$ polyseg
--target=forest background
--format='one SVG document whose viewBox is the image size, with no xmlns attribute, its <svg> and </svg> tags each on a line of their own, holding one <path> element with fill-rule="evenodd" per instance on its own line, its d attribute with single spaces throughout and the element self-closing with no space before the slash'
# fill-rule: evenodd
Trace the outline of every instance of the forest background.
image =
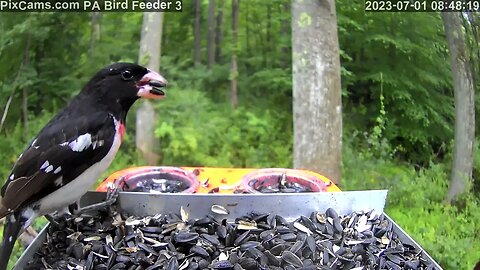
<svg viewBox="0 0 480 270">
<path fill-rule="evenodd" d="M 472 181 L 466 181 L 466 190 L 451 202 L 446 201 L 452 168 L 455 121 L 454 93 L 448 46 L 442 19 L 439 13 L 365 13 L 363 2 L 339 0 L 336 4 L 340 58 L 343 137 L 340 186 L 344 190 L 375 189 L 389 189 L 386 212 L 433 256 L 444 269 L 471 269 L 480 258 L 480 155 L 475 139 Z M 164 13 L 162 20 L 160 70 L 170 83 L 167 99 L 153 104 L 156 113 L 154 133 L 160 146 L 156 153 L 160 165 L 240 167 L 293 167 L 292 59 L 291 4 L 284 0 L 265 1 L 257 0 L 237 1 L 215 0 L 184 1 L 183 13 Z M 69 101 L 99 68 L 117 61 L 137 62 L 140 48 L 143 13 L 29 13 L 3 14 L 0 18 L 0 145 L 0 179 L 6 179 L 19 154 L 51 117 Z M 105 176 L 112 172 L 126 167 L 145 164 L 135 145 L 135 113 L 131 113 L 127 122 L 127 134 L 120 152 Z M 474 20 L 464 24 L 465 40 L 474 72 L 478 78 L 478 16 Z M 238 13 L 237 29 L 232 32 L 232 15 Z M 232 55 L 236 56 L 237 70 L 232 72 Z M 237 85 L 236 93 L 231 90 L 233 79 Z M 17 258 L 22 251 L 19 247 L 16 252 Z M 477 97 L 474 106 L 479 109 Z M 475 89 L 480 87 L 477 79 Z"/>
</svg>

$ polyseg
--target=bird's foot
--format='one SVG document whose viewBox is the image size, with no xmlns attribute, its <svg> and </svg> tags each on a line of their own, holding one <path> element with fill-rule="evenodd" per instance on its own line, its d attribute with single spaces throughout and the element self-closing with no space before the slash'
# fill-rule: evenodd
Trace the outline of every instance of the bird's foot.
<svg viewBox="0 0 480 270">
<path fill-rule="evenodd" d="M 65 230 L 69 233 L 73 232 L 73 230 L 69 228 L 67 228 L 66 221 L 67 221 L 67 217 L 65 217 L 70 215 L 67 213 L 65 213 L 61 214 L 56 212 L 55 214 L 49 214 L 45 215 L 45 218 L 49 221 L 50 225 L 51 226 L 58 229 L 59 230 Z"/>
<path fill-rule="evenodd" d="M 46 215 L 45 216 L 45 217 L 49 222 L 51 225 L 52 226 L 59 228 L 60 228 L 60 224 L 53 215 L 49 214 L 48 214 Z"/>
<path fill-rule="evenodd" d="M 112 183 L 109 185 L 108 185 L 106 197 L 106 201 L 111 202 L 110 205 L 111 205 L 117 201 L 120 191 L 122 191 L 123 190 L 121 186 L 118 186 Z"/>
<path fill-rule="evenodd" d="M 117 201 L 121 188 L 112 184 L 113 185 L 109 185 L 106 194 L 106 200 L 102 202 L 86 206 L 79 209 L 77 209 L 73 210 L 74 215 L 79 215 L 83 213 L 108 209 Z"/>
</svg>

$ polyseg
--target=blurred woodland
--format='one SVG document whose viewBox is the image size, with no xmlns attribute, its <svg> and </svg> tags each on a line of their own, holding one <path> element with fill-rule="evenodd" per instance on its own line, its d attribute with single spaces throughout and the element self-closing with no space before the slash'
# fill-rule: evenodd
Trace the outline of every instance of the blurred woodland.
<svg viewBox="0 0 480 270">
<path fill-rule="evenodd" d="M 106 175 L 122 168 L 149 163 L 188 166 L 255 167 L 300 167 L 303 148 L 294 145 L 294 129 L 300 121 L 293 112 L 301 110 L 301 104 L 295 103 L 294 96 L 300 97 L 301 92 L 294 93 L 293 88 L 317 79 L 308 77 L 293 78 L 292 49 L 303 46 L 292 35 L 302 23 L 308 23 L 309 18 L 292 11 L 292 2 L 285 0 L 196 0 L 184 2 L 183 12 L 159 13 L 2 13 L 0 20 L 0 156 L 0 179 L 6 179 L 18 155 L 53 115 L 66 105 L 98 69 L 117 61 L 139 62 L 157 68 L 168 81 L 167 98 L 158 102 L 138 102 L 127 120 L 127 133 L 119 153 Z M 479 142 L 472 133 L 478 134 L 478 95 L 473 98 L 473 89 L 480 90 L 479 47 L 480 14 L 398 13 L 365 13 L 363 2 L 338 0 L 336 4 L 336 22 L 331 23 L 338 33 L 341 87 L 337 96 L 341 102 L 340 129 L 336 128 L 340 140 L 336 146 L 321 155 L 337 158 L 339 172 L 333 173 L 342 190 L 375 189 L 389 189 L 386 212 L 401 226 L 446 269 L 471 269 L 480 258 L 480 161 Z M 444 24 L 456 15 L 455 31 L 462 33 L 462 58 L 470 70 L 473 87 L 471 94 L 472 104 L 455 107 L 455 97 L 466 96 L 453 93 L 456 83 L 452 76 L 460 67 L 451 63 L 451 48 Z M 452 167 L 454 163 L 455 138 L 461 138 L 459 121 L 455 125 L 455 116 L 462 107 L 467 118 L 463 128 L 472 131 L 470 150 L 457 152 L 466 154 L 466 161 L 456 161 L 465 174 L 455 180 L 460 187 L 457 192 L 451 193 Z M 145 130 L 136 120 L 137 113 L 147 114 L 147 125 L 152 132 L 140 133 Z M 150 146 L 139 145 L 135 136 L 148 136 L 152 134 Z M 314 122 L 307 122 L 311 131 L 320 133 L 327 127 Z M 472 152 L 470 167 L 471 178 L 468 171 L 468 151 Z M 18 257 L 23 249 L 19 247 L 16 252 Z M 38 220 L 37 229 L 44 223 Z M 325 113 L 334 112 L 329 107 Z M 149 54 L 153 49 L 159 53 Z"/>
</svg>

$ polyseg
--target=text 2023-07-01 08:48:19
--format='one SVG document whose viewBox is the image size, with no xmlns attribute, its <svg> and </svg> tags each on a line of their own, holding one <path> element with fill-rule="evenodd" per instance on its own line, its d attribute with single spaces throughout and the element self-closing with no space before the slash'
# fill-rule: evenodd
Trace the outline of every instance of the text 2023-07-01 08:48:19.
<svg viewBox="0 0 480 270">
<path fill-rule="evenodd" d="M 458 0 L 454 1 L 448 0 L 437 0 L 433 1 L 421 0 L 366 0 L 365 3 L 365 11 L 370 12 L 439 12 L 444 12 L 449 11 L 454 12 L 469 11 L 476 12 L 480 11 L 480 0 Z"/>
</svg>

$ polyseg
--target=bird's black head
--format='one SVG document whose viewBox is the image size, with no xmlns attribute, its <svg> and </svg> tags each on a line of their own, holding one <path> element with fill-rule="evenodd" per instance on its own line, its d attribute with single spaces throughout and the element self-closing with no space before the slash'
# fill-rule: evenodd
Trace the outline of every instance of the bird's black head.
<svg viewBox="0 0 480 270">
<path fill-rule="evenodd" d="M 161 75 L 157 73 L 139 65 L 131 63 L 115 63 L 104 68 L 97 73 L 84 88 L 81 93 L 83 93 L 95 96 L 99 102 L 104 103 L 112 109 L 116 109 L 119 105 L 126 113 L 132 104 L 139 98 L 146 98 L 157 99 L 165 97 L 164 87 L 166 86 L 167 82 Z"/>
</svg>

